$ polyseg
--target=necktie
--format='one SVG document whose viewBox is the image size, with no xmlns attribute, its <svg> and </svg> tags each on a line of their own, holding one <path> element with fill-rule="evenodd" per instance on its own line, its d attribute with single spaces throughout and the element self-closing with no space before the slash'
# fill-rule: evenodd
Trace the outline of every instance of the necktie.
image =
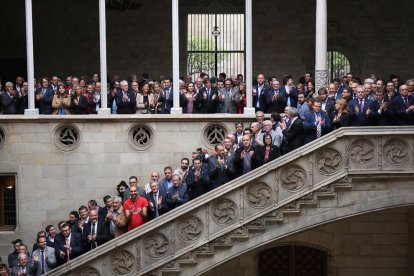
<svg viewBox="0 0 414 276">
<path fill-rule="evenodd" d="M 95 227 L 96 223 L 92 223 L 92 227 L 91 232 L 92 236 L 95 235 L 96 231 L 95 232 Z M 91 245 L 91 247 L 92 249 L 97 247 L 96 242 L 97 241 L 93 241 Z"/>
<path fill-rule="evenodd" d="M 44 254 L 44 250 L 39 251 L 41 252 L 41 274 L 45 274 L 45 263 Z"/>
<path fill-rule="evenodd" d="M 407 109 L 409 106 L 409 104 L 408 97 L 404 97 L 404 102 Z"/>
<path fill-rule="evenodd" d="M 42 94 L 44 94 L 46 91 L 47 90 L 43 88 L 42 90 Z"/>
<path fill-rule="evenodd" d="M 70 242 L 69 238 L 66 238 L 66 242 L 67 250 L 66 248 L 67 261 L 70 261 Z"/>
<path fill-rule="evenodd" d="M 317 138 L 320 138 L 322 135 L 322 128 L 320 122 L 317 124 Z M 319 113 L 317 114 L 316 115 L 316 120 L 320 120 L 321 117 Z"/>
<path fill-rule="evenodd" d="M 158 211 L 158 203 L 157 194 L 154 194 L 154 201 L 155 209 L 156 217 L 158 217 L 159 216 Z"/>
<path fill-rule="evenodd" d="M 362 113 L 364 107 L 363 100 L 360 100 L 360 105 L 359 103 L 360 109 L 360 113 Z"/>
<path fill-rule="evenodd" d="M 170 94 L 169 89 L 166 89 L 165 91 L 166 99 L 170 98 L 169 97 L 169 92 Z"/>
<path fill-rule="evenodd" d="M 207 95 L 209 99 L 210 97 L 210 89 L 207 89 Z"/>
</svg>

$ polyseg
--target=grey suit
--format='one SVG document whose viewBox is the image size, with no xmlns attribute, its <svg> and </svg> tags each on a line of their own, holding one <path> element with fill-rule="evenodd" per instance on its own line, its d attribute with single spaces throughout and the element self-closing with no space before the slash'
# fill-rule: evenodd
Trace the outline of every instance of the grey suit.
<svg viewBox="0 0 414 276">
<path fill-rule="evenodd" d="M 53 269 L 56 265 L 55 249 L 51 247 L 47 246 L 46 246 L 44 250 L 44 257 L 45 259 L 47 255 L 47 260 L 45 260 L 45 265 L 44 267 L 45 273 L 48 272 Z M 32 275 L 38 276 L 42 275 L 41 266 L 41 254 L 40 249 L 38 249 L 32 252 L 32 260 L 34 256 L 38 256 L 39 257 L 39 261 L 37 262 L 33 261 L 32 266 L 30 271 Z"/>
<path fill-rule="evenodd" d="M 230 90 L 226 90 L 225 88 L 220 89 L 219 92 L 219 112 L 222 113 L 230 113 L 234 114 L 237 113 L 237 105 L 239 101 L 239 96 L 237 87 L 235 87 Z M 222 99 L 222 95 L 224 95 L 224 99 Z"/>
</svg>

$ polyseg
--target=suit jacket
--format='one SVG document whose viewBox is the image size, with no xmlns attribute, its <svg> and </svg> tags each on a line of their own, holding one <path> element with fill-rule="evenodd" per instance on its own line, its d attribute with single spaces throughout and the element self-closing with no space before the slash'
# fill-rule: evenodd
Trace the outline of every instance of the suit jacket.
<svg viewBox="0 0 414 276">
<path fill-rule="evenodd" d="M 287 99 L 287 95 L 285 91 L 280 89 L 276 91 L 272 88 L 271 88 L 267 90 L 266 99 L 266 110 L 265 108 L 266 113 L 270 113 L 274 112 L 283 113 L 286 106 Z M 276 99 L 274 99 L 273 95 L 277 95 Z"/>
<path fill-rule="evenodd" d="M 42 114 L 48 115 L 52 114 L 52 103 L 54 95 L 55 94 L 52 88 L 49 86 L 46 90 L 44 94 L 44 97 L 40 100 L 36 100 L 36 106 L 39 110 L 39 113 Z M 38 88 L 35 93 L 35 95 L 42 93 L 42 88 Z"/>
<path fill-rule="evenodd" d="M 290 92 L 288 93 L 287 94 L 287 90 L 286 86 L 281 86 L 280 89 L 286 96 L 286 104 L 287 106 L 290 100 L 290 106 L 293 107 L 297 108 L 298 96 L 298 91 L 296 87 L 292 87 Z"/>
<path fill-rule="evenodd" d="M 82 250 L 82 237 L 80 233 L 78 232 L 71 232 L 70 243 L 71 250 L 69 256 L 70 260 L 71 260 L 79 256 L 83 253 Z M 56 239 L 55 237 L 55 253 L 58 259 L 60 259 L 61 263 L 65 263 L 67 262 L 67 258 L 65 255 L 62 259 L 62 257 L 60 257 L 60 251 L 64 252 L 66 255 L 66 250 L 64 246 L 66 245 L 66 239 L 62 236 Z"/>
<path fill-rule="evenodd" d="M 324 110 L 328 115 L 331 121 L 333 120 L 335 108 L 335 100 L 333 100 L 328 97 L 324 103 L 325 105 L 325 110 Z M 323 106 L 323 103 L 322 104 Z"/>
<path fill-rule="evenodd" d="M 117 114 L 135 114 L 136 106 L 136 98 L 132 90 L 127 90 L 126 94 L 129 99 L 129 101 L 124 101 L 122 100 L 123 96 L 123 91 L 121 90 L 116 93 L 115 99 L 117 107 Z"/>
<path fill-rule="evenodd" d="M 189 171 L 188 173 L 187 180 L 187 186 L 190 200 L 194 199 L 206 193 L 211 190 L 210 183 L 210 178 L 209 167 L 205 166 L 202 166 L 200 170 L 201 170 L 199 179 L 197 181 L 197 179 L 194 173 L 196 172 L 194 167 L 192 166 Z"/>
<path fill-rule="evenodd" d="M 244 165 L 244 159 L 241 158 L 242 152 L 244 151 L 244 147 L 239 147 L 241 148 L 236 149 L 234 156 L 234 166 L 235 176 L 237 177 L 243 175 Z M 251 146 L 250 151 L 253 151 L 253 155 L 251 158 L 251 170 L 253 170 L 258 167 L 256 156 L 257 147 Z"/>
<path fill-rule="evenodd" d="M 338 129 L 342 127 L 346 127 L 350 125 L 350 116 L 348 112 L 344 113 L 342 113 L 341 116 L 338 121 L 332 121 L 332 128 L 334 129 Z M 335 110 L 334 114 L 334 118 L 337 114 L 337 113 Z"/>
<path fill-rule="evenodd" d="M 94 97 L 96 93 L 95 92 L 90 95 L 90 96 L 88 104 L 90 108 L 90 113 L 92 114 L 96 114 L 98 113 L 97 109 L 98 107 L 98 111 L 102 106 L 101 105 L 101 99 L 102 95 L 99 95 L 99 99 L 95 104 L 94 99 Z"/>
<path fill-rule="evenodd" d="M 414 123 L 414 114 L 413 112 L 409 113 L 406 112 L 407 109 L 403 96 L 399 95 L 399 96 L 394 97 L 392 107 L 392 112 L 394 120 L 394 123 L 395 121 L 397 125 L 409 125 Z M 414 105 L 414 100 L 412 97 L 408 97 L 408 100 L 409 106 Z"/>
<path fill-rule="evenodd" d="M 233 89 L 228 90 L 224 88 L 219 90 L 219 103 L 218 112 L 223 113 L 228 113 L 233 114 L 237 113 L 237 106 L 240 100 L 240 99 L 237 86 L 232 88 Z M 224 95 L 224 100 L 222 99 L 222 95 Z"/>
<path fill-rule="evenodd" d="M 317 139 L 317 128 L 315 122 L 316 122 L 315 113 L 311 111 L 305 119 L 304 123 L 305 139 L 304 143 L 306 144 L 312 141 Z M 331 130 L 331 125 L 330 120 L 328 116 L 325 112 L 320 112 L 321 117 L 325 122 L 325 123 L 321 128 L 322 132 L 322 136 L 330 132 Z"/>
<path fill-rule="evenodd" d="M 218 91 L 217 87 L 211 87 L 210 90 L 210 94 L 205 97 L 204 99 L 204 95 L 207 94 L 207 89 L 208 88 L 204 87 L 199 90 L 195 100 L 196 106 L 199 112 L 205 114 L 209 114 L 216 113 L 219 99 L 218 96 Z M 215 96 L 214 101 L 213 98 L 214 94 Z"/>
<path fill-rule="evenodd" d="M 234 169 L 233 165 L 227 155 L 224 155 L 224 162 L 226 167 L 221 168 L 218 164 L 217 161 L 217 156 L 215 155 L 213 156 L 212 156 L 208 159 L 209 165 L 210 179 L 211 189 L 214 189 L 232 180 L 233 178 L 234 173 Z"/>
<path fill-rule="evenodd" d="M 348 104 L 348 108 L 350 116 L 350 125 L 353 126 L 365 126 L 370 125 L 371 121 L 369 116 L 367 115 L 366 115 L 368 108 L 371 108 L 372 102 L 371 100 L 365 98 L 363 101 L 364 102 L 363 107 L 363 111 L 359 110 L 358 114 L 355 111 L 355 107 L 360 105 L 359 104 L 359 99 L 358 98 L 351 100 Z"/>
<path fill-rule="evenodd" d="M 25 269 L 25 273 L 29 276 L 35 275 L 31 273 L 32 262 L 30 258 L 27 259 L 30 259 L 30 261 L 28 261 L 26 266 Z M 15 268 L 14 266 L 13 269 L 11 276 L 16 276 L 20 275 L 21 268 L 18 264 Z"/>
<path fill-rule="evenodd" d="M 3 107 L 3 114 L 17 114 L 18 108 L 17 103 L 18 99 L 17 92 L 15 97 L 11 97 L 7 92 L 3 92 L 5 93 L 0 94 L 0 103 Z"/>
<path fill-rule="evenodd" d="M 164 178 L 160 180 L 159 183 L 159 191 L 160 189 L 163 193 L 167 194 L 169 189 L 168 184 L 168 180 L 165 178 Z M 172 184 L 171 180 L 170 181 Z"/>
<path fill-rule="evenodd" d="M 296 149 L 300 147 L 304 144 L 304 126 L 303 122 L 301 118 L 297 117 L 291 125 L 282 131 L 284 136 L 282 147 L 282 154 L 285 154 Z"/>
<path fill-rule="evenodd" d="M 187 185 L 185 183 L 181 183 L 179 187 L 173 186 L 168 190 L 168 193 L 166 197 L 166 201 L 165 201 L 169 209 L 171 210 L 188 202 L 189 198 L 187 189 Z M 174 201 L 173 198 L 174 195 L 177 195 L 178 197 L 177 201 Z"/>
<path fill-rule="evenodd" d="M 87 110 L 88 104 L 87 98 L 85 96 L 81 95 L 79 99 L 78 105 L 75 104 L 75 99 L 78 98 L 74 95 L 72 95 L 71 98 L 71 113 L 74 114 L 87 114 Z"/>
<path fill-rule="evenodd" d="M 256 88 L 256 94 L 253 94 L 253 107 L 254 107 L 256 111 L 265 111 L 266 105 L 266 96 L 268 92 L 269 86 L 265 84 L 264 84 L 262 89 L 259 94 L 259 86 L 257 83 L 254 87 L 255 90 Z M 259 103 L 259 108 L 257 105 L 258 101 Z"/>
<path fill-rule="evenodd" d="M 163 90 L 160 94 L 158 98 L 158 102 L 160 102 L 161 110 L 161 114 L 170 114 L 171 110 L 171 109 L 173 106 L 173 97 L 174 91 L 173 93 L 173 88 L 172 86 L 168 89 L 170 89 L 169 94 L 167 99 L 165 90 Z"/>
<path fill-rule="evenodd" d="M 391 113 L 391 106 L 387 104 L 387 108 L 384 110 L 380 111 L 381 104 L 378 100 L 374 100 L 371 106 L 372 111 L 371 116 L 372 120 L 372 124 L 378 126 L 384 126 L 391 125 L 393 121 Z M 385 99 L 384 102 L 388 102 Z M 386 103 L 389 104 L 389 103 L 390 102 Z"/>
<path fill-rule="evenodd" d="M 16 102 L 17 108 L 17 114 L 24 114 L 25 109 L 28 109 L 28 104 L 29 100 L 28 97 L 28 93 L 27 93 L 23 96 L 21 96 L 21 93 L 17 99 L 17 104 Z M 1 102 L 0 100 L 0 104 L 1 106 Z M 1 111 L 1 107 L 0 109 Z"/>
<path fill-rule="evenodd" d="M 266 148 L 263 146 L 261 146 L 257 148 L 254 156 L 255 158 L 256 165 L 257 167 L 265 164 L 276 159 L 277 158 L 281 156 L 279 147 L 273 145 L 270 147 L 269 158 L 270 159 L 265 160 L 265 156 Z"/>
<path fill-rule="evenodd" d="M 146 194 L 146 196 L 147 200 L 153 204 L 154 208 L 151 208 L 149 204 L 148 208 L 148 221 L 149 221 L 156 218 L 157 217 L 155 205 L 158 205 L 158 215 L 159 216 L 167 212 L 168 212 L 168 207 L 166 204 L 166 202 L 167 194 L 159 190 L 158 193 L 157 200 L 161 197 L 162 198 L 161 205 L 160 204 L 159 206 L 157 202 L 155 202 L 154 194 L 152 191 Z"/>
<path fill-rule="evenodd" d="M 56 266 L 56 262 L 55 249 L 51 247 L 47 246 L 46 246 L 44 250 L 44 258 L 46 253 L 47 255 L 47 262 L 46 260 L 44 264 L 45 264 L 44 268 L 45 272 L 49 272 L 51 270 Z M 32 252 L 32 259 L 34 255 L 35 256 L 39 257 L 39 261 L 37 262 L 32 261 L 32 266 L 30 271 L 33 275 L 38 276 L 42 275 L 41 266 L 41 254 L 40 249 L 38 249 Z"/>
<path fill-rule="evenodd" d="M 138 114 L 142 114 L 142 112 L 144 109 L 148 111 L 148 109 L 154 109 L 156 104 L 153 93 L 148 94 L 148 106 L 146 107 L 145 108 L 144 97 L 142 94 L 138 93 L 136 99 L 136 107 L 137 105 L 136 113 Z"/>
<path fill-rule="evenodd" d="M 103 244 L 109 240 L 109 231 L 107 226 L 104 221 L 97 220 L 96 233 L 96 245 L 92 243 L 92 242 L 88 240 L 88 235 L 91 234 L 92 222 L 90 221 L 85 225 L 83 231 L 82 236 L 82 240 L 84 252 L 87 252 L 94 248 Z"/>
</svg>

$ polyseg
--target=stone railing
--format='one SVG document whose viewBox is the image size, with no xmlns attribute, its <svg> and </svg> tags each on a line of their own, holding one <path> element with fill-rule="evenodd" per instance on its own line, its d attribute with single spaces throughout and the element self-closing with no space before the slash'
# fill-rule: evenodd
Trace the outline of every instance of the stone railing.
<svg viewBox="0 0 414 276">
<path fill-rule="evenodd" d="M 301 204 L 316 204 L 319 197 L 333 195 L 336 187 L 350 188 L 348 176 L 402 175 L 413 175 L 414 155 L 414 128 L 410 127 L 386 128 L 346 128 L 332 133 L 249 173 L 177 209 L 88 253 L 53 271 L 48 275 L 127 275 L 150 274 L 160 275 L 164 272 L 180 273 L 180 265 L 196 263 L 198 257 L 207 258 L 215 254 L 214 246 L 228 246 L 231 251 L 230 239 L 248 239 L 247 231 L 264 231 L 267 222 L 281 221 L 285 213 L 298 212 Z"/>
</svg>

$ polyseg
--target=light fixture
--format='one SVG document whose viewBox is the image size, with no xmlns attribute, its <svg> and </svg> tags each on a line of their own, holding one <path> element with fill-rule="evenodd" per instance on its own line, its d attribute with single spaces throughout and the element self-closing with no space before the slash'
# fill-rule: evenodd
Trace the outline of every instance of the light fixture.
<svg viewBox="0 0 414 276">
<path fill-rule="evenodd" d="M 132 10 L 140 8 L 142 5 L 142 0 L 106 0 L 106 6 L 108 9 L 125 10 Z"/>
<path fill-rule="evenodd" d="M 6 189 L 13 189 L 15 187 L 12 185 L 8 185 L 10 186 L 6 186 Z"/>
</svg>

